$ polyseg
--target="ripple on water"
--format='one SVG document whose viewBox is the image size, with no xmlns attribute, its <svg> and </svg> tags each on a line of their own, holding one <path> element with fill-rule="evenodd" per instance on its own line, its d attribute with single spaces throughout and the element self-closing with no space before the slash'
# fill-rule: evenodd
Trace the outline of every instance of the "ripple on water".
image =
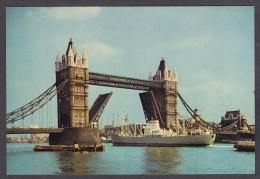
<svg viewBox="0 0 260 179">
<path fill-rule="evenodd" d="M 217 144 L 207 147 L 118 147 L 114 146 L 110 143 L 104 144 L 107 150 L 104 152 L 90 152 L 87 154 L 82 154 L 79 152 L 34 152 L 33 149 L 34 144 L 17 144 L 7 145 L 7 170 L 8 174 L 37 174 L 41 175 L 50 174 L 76 174 L 80 175 L 85 174 L 107 174 L 111 175 L 124 174 L 151 174 L 155 175 L 160 174 L 255 174 L 255 152 L 238 152 L 233 148 L 233 144 Z"/>
</svg>

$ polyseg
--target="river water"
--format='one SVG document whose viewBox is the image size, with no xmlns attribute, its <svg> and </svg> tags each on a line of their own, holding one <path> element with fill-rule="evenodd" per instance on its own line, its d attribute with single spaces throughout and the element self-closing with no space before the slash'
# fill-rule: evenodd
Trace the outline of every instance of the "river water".
<svg viewBox="0 0 260 179">
<path fill-rule="evenodd" d="M 121 174 L 125 174 L 129 175 L 134 174 L 146 174 L 150 175 L 165 174 L 255 174 L 255 152 L 241 152 L 237 151 L 233 148 L 233 144 L 214 144 L 209 147 L 124 147 L 114 146 L 110 143 L 105 143 L 106 151 L 104 152 L 95 152 L 84 154 L 77 152 L 34 152 L 33 147 L 37 144 L 21 143 L 7 143 L 7 175 L 34 175 L 77 174 L 114 175 Z M 47 144 L 39 144 L 42 145 L 49 145 Z"/>
</svg>

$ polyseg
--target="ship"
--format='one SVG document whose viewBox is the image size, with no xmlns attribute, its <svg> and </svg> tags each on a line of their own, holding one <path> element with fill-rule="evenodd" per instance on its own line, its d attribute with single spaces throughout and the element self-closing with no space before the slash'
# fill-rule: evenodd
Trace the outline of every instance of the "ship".
<svg viewBox="0 0 260 179">
<path fill-rule="evenodd" d="M 171 129 L 167 130 L 168 129 L 161 129 L 158 120 L 152 120 L 148 122 L 147 122 L 145 126 L 143 127 L 145 132 L 138 135 L 136 135 L 136 133 L 132 135 L 124 131 L 120 131 L 122 132 L 117 134 L 115 133 L 111 134 L 111 136 L 112 142 L 114 146 L 152 146 L 161 147 L 194 146 L 205 146 L 213 144 L 214 140 L 215 140 L 216 134 L 214 134 L 210 131 L 209 130 L 205 131 L 200 130 L 200 129 L 192 131 L 192 129 L 189 134 L 179 134 Z"/>
<path fill-rule="evenodd" d="M 240 151 L 253 151 L 251 152 L 255 151 L 255 141 L 236 141 L 238 142 L 234 145 L 234 149 L 235 148 Z"/>
<path fill-rule="evenodd" d="M 216 135 L 211 132 L 210 128 L 214 127 L 206 122 L 200 116 L 197 108 L 194 110 L 187 104 L 178 92 L 177 87 L 178 78 L 176 66 L 174 70 L 169 70 L 167 66 L 164 58 L 162 58 L 159 67 L 154 75 L 150 71 L 149 79 L 152 83 L 157 82 L 162 82 L 163 86 L 161 89 L 149 89 L 149 92 L 138 93 L 142 104 L 146 122 L 145 127 L 144 125 L 137 136 L 136 130 L 130 132 L 123 130 L 119 133 L 111 134 L 112 143 L 116 146 L 124 145 L 129 146 L 200 146 L 211 145 L 215 140 Z M 179 97 L 184 106 L 193 118 L 187 120 L 177 112 L 177 97 Z M 128 123 L 128 118 L 124 120 Z"/>
</svg>

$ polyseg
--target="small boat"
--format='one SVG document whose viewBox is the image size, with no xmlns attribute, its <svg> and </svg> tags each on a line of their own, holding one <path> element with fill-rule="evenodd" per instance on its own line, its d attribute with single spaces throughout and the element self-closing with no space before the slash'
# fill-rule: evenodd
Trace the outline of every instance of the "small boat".
<svg viewBox="0 0 260 179">
<path fill-rule="evenodd" d="M 239 141 L 234 145 L 234 149 L 235 148 L 240 151 L 255 151 L 255 141 Z"/>
<path fill-rule="evenodd" d="M 102 145 L 96 145 L 98 146 L 93 145 L 85 146 L 81 146 L 75 147 L 75 145 L 73 146 L 67 146 L 55 145 L 43 146 L 37 145 L 33 148 L 35 152 L 36 151 L 67 151 L 82 152 L 86 153 L 87 152 L 101 152 L 105 151 L 105 147 Z"/>
<path fill-rule="evenodd" d="M 53 145 L 47 146 L 43 146 L 37 145 L 33 148 L 35 152 L 36 151 L 59 151 L 63 148 L 60 146 L 51 146 Z"/>
</svg>

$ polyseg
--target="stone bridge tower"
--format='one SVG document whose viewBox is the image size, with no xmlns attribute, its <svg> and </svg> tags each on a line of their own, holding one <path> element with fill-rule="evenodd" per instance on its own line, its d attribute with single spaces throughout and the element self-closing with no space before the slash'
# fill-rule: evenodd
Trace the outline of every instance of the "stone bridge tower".
<svg viewBox="0 0 260 179">
<path fill-rule="evenodd" d="M 67 49 L 65 54 L 62 55 L 62 61 L 60 61 L 58 54 L 57 56 L 55 64 L 56 70 L 56 86 L 58 86 L 64 81 L 68 78 L 68 84 L 59 92 L 57 96 L 58 110 L 58 127 L 63 128 L 88 127 L 89 123 L 89 118 L 88 95 L 88 84 L 89 80 L 88 67 L 88 59 L 85 50 L 82 56 L 77 52 L 72 39 L 70 39 Z"/>
<path fill-rule="evenodd" d="M 163 57 L 160 62 L 160 64 L 154 76 L 150 71 L 149 78 L 149 80 L 152 81 L 164 82 L 164 88 L 162 89 L 154 89 L 152 90 L 154 94 L 156 102 L 160 111 L 162 117 L 165 124 L 165 126 L 161 126 L 166 128 L 167 129 L 172 128 L 172 129 L 176 128 L 178 124 L 177 117 L 178 113 L 177 112 L 177 74 L 176 67 L 173 71 L 168 69 L 168 68 L 164 59 Z"/>
<path fill-rule="evenodd" d="M 88 93 L 89 76 L 88 69 L 88 60 L 87 55 L 85 50 L 82 56 L 77 52 L 72 39 L 70 39 L 67 48 L 66 53 L 62 55 L 61 61 L 57 54 L 55 65 L 56 73 L 56 85 L 57 87 L 62 83 L 67 80 L 68 80 L 67 84 L 57 93 L 58 117 L 58 128 L 64 128 L 63 133 L 51 133 L 49 137 L 49 145 L 72 145 L 76 143 L 80 145 L 84 145 L 93 144 L 97 142 L 99 138 L 99 133 L 97 128 L 93 128 L 89 127 L 89 116 Z"/>
</svg>

